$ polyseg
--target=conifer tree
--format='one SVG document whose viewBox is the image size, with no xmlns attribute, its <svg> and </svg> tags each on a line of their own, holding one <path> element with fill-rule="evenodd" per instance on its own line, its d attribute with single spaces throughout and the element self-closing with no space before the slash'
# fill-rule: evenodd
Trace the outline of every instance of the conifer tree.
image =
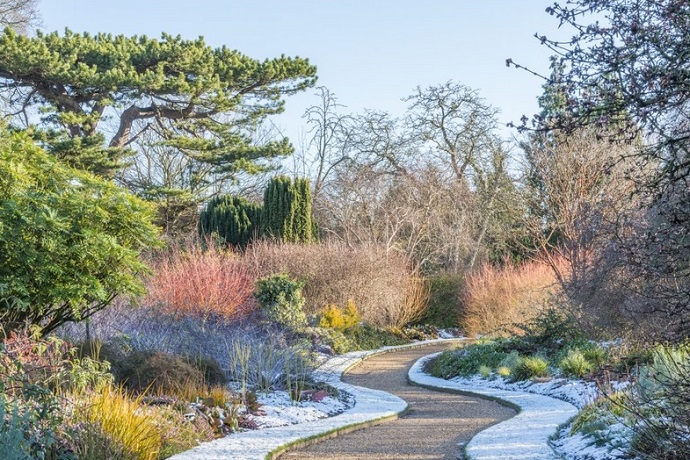
<svg viewBox="0 0 690 460">
<path fill-rule="evenodd" d="M 157 141 L 214 168 L 221 173 L 256 169 L 259 159 L 291 153 L 292 149 L 286 140 L 255 144 L 251 132 L 266 116 L 282 112 L 284 104 L 282 97 L 305 89 L 314 83 L 316 69 L 305 59 L 284 57 L 259 61 L 225 47 L 211 48 L 202 39 L 188 40 L 165 34 L 158 40 L 142 36 L 76 34 L 68 30 L 64 34 L 52 33 L 26 37 L 7 29 L 0 36 L 0 88 L 24 123 L 35 123 L 26 114 L 42 112 L 36 135 L 49 150 L 70 164 L 106 176 L 112 176 L 122 165 L 121 159 L 143 133 L 153 133 Z M 107 118 L 115 121 L 115 133 L 106 137 L 103 125 Z"/>
<path fill-rule="evenodd" d="M 289 177 L 281 176 L 272 179 L 269 183 L 264 194 L 264 204 L 261 222 L 261 235 L 267 237 L 274 238 L 284 242 L 301 242 L 310 243 L 314 238 L 314 226 L 312 222 L 311 207 L 311 191 L 308 179 L 297 179 L 293 182 Z"/>
<path fill-rule="evenodd" d="M 213 198 L 199 216 L 199 231 L 202 236 L 215 234 L 225 242 L 243 248 L 255 237 L 258 230 L 258 224 L 262 210 L 261 206 L 250 202 L 242 198 L 229 195 L 224 195 Z"/>
</svg>

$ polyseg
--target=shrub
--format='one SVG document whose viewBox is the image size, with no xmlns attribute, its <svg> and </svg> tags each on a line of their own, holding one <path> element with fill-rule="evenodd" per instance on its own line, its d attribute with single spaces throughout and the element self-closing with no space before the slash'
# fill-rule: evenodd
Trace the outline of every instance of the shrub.
<svg viewBox="0 0 690 460">
<path fill-rule="evenodd" d="M 326 304 L 344 305 L 350 299 L 356 304 L 364 322 L 379 327 L 401 327 L 421 316 L 426 308 L 428 291 L 415 271 L 401 255 L 376 246 L 363 245 L 351 247 L 335 242 L 327 242 L 313 245 L 279 244 L 264 241 L 250 245 L 245 254 L 246 260 L 260 276 L 268 276 L 277 273 L 286 273 L 293 278 L 305 280 L 303 291 L 305 299 L 305 312 L 310 315 L 318 315 Z"/>
<path fill-rule="evenodd" d="M 478 370 L 479 375 L 486 379 L 490 377 L 492 372 L 491 368 L 485 365 L 481 365 Z"/>
<path fill-rule="evenodd" d="M 162 352 L 148 352 L 133 350 L 120 360 L 113 363 L 118 380 L 129 389 L 138 393 L 151 392 L 158 394 L 175 394 L 179 386 L 189 382 L 202 384 L 205 380 L 203 371 L 193 365 L 188 359 Z"/>
<path fill-rule="evenodd" d="M 14 402 L 10 403 L 4 399 L 4 395 L 0 395 L 0 437 L 0 458 L 7 460 L 30 460 L 34 458 L 32 450 L 32 440 L 26 436 L 30 431 L 34 421 L 28 413 L 20 413 L 18 405 Z"/>
<path fill-rule="evenodd" d="M 320 327 L 342 330 L 354 327 L 360 324 L 361 318 L 353 301 L 349 299 L 347 306 L 344 311 L 339 308 L 335 305 L 328 305 L 326 306 L 319 322 Z"/>
<path fill-rule="evenodd" d="M 264 204 L 260 224 L 261 236 L 268 237 L 286 243 L 294 243 L 298 242 L 309 243 L 314 239 L 314 225 L 312 221 L 312 209 L 310 185 L 308 179 L 292 179 L 286 176 L 281 176 L 271 179 L 264 193 Z"/>
<path fill-rule="evenodd" d="M 112 183 L 69 168 L 41 149 L 26 133 L 9 134 L 5 124 L 0 124 L 0 247 L 0 322 L 3 327 L 0 335 L 23 327 L 26 321 L 42 327 L 43 333 L 51 332 L 65 322 L 82 320 L 109 305 L 117 294 L 140 294 L 144 290 L 139 276 L 147 271 L 139 257 L 141 251 L 158 245 L 158 231 L 151 222 L 153 212 L 150 206 Z"/>
<path fill-rule="evenodd" d="M 533 379 L 531 378 L 546 377 L 549 373 L 549 365 L 548 361 L 541 357 L 537 356 L 524 357 L 514 370 L 513 375 L 514 379 L 519 381 Z"/>
<path fill-rule="evenodd" d="M 355 350 L 371 350 L 386 346 L 393 346 L 407 344 L 408 340 L 399 337 L 388 330 L 376 328 L 365 324 L 360 326 L 347 329 L 344 332 L 345 337 L 357 346 Z"/>
<path fill-rule="evenodd" d="M 260 279 L 256 284 L 255 296 L 259 303 L 263 312 L 267 319 L 273 322 L 289 329 L 298 329 L 306 325 L 307 321 L 304 311 L 304 299 L 302 292 L 303 282 L 292 280 L 287 274 L 279 274 Z"/>
<path fill-rule="evenodd" d="M 432 324 L 441 328 L 446 328 L 457 327 L 459 319 L 459 313 L 458 304 L 461 297 L 461 293 L 463 282 L 463 277 L 456 274 L 435 274 L 427 278 L 427 284 L 429 291 L 429 298 L 428 307 L 425 311 L 422 317 L 417 320 L 419 324 Z"/>
<path fill-rule="evenodd" d="M 471 336 L 479 334 L 497 333 L 502 331 L 515 332 L 514 324 L 522 323 L 534 317 L 556 289 L 556 278 L 551 268 L 545 262 L 531 261 L 517 266 L 510 264 L 499 267 L 487 265 L 466 276 L 462 295 L 460 301 L 460 325 L 467 335 Z"/>
<path fill-rule="evenodd" d="M 496 342 L 490 341 L 480 342 L 458 350 L 444 352 L 431 362 L 428 371 L 435 376 L 448 379 L 457 376 L 467 377 L 478 373 L 481 366 L 486 366 L 490 368 L 495 368 L 499 366 L 507 356 L 505 352 L 498 350 Z"/>
<path fill-rule="evenodd" d="M 240 319 L 253 308 L 252 295 L 255 279 L 249 268 L 231 252 L 221 251 L 212 245 L 205 251 L 196 244 L 186 251 L 176 248 L 168 256 L 162 256 L 152 263 L 154 274 L 147 281 L 148 294 L 143 304 L 160 308 L 162 313 L 177 317 L 184 316 L 192 316 L 206 320 L 212 317 L 216 317 L 229 321 Z"/>
<path fill-rule="evenodd" d="M 271 340 L 248 340 L 244 338 L 236 338 L 228 344 L 228 351 L 230 366 L 230 376 L 233 381 L 239 384 L 241 393 L 246 396 L 248 389 L 266 391 L 287 384 L 286 377 L 291 374 L 290 378 L 294 380 L 304 380 L 313 368 L 306 349 L 301 346 L 289 346 L 284 343 L 277 343 Z"/>
<path fill-rule="evenodd" d="M 590 361 L 588 361 L 582 352 L 578 350 L 569 350 L 567 354 L 558 364 L 559 367 L 565 374 L 581 378 L 590 373 L 594 367 Z"/>
</svg>

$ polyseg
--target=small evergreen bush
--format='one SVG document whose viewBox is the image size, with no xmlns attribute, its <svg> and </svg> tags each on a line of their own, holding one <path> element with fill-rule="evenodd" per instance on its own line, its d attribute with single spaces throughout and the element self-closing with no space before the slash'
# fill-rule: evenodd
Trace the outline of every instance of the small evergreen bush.
<svg viewBox="0 0 690 460">
<path fill-rule="evenodd" d="M 344 311 L 335 305 L 328 305 L 326 306 L 319 322 L 319 327 L 341 330 L 348 329 L 357 326 L 362 321 L 353 300 L 349 300 L 347 306 Z"/>
<path fill-rule="evenodd" d="M 199 215 L 199 222 L 198 229 L 201 236 L 211 235 L 215 234 L 226 243 L 243 248 L 254 238 L 258 231 L 258 225 L 263 207 L 239 197 L 228 195 L 223 195 L 211 199 Z"/>
<path fill-rule="evenodd" d="M 259 303 L 264 314 L 268 320 L 287 328 L 295 330 L 305 326 L 307 322 L 306 316 L 303 310 L 305 301 L 302 293 L 302 289 L 304 282 L 292 280 L 287 274 L 277 274 L 259 280 L 256 285 L 255 296 Z"/>
</svg>

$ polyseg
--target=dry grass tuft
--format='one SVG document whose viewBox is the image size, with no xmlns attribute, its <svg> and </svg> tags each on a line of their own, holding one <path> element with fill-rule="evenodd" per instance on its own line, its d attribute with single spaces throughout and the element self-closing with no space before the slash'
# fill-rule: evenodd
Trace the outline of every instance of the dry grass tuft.
<svg viewBox="0 0 690 460">
<path fill-rule="evenodd" d="M 87 417 L 88 421 L 98 427 L 110 439 L 121 445 L 130 458 L 138 460 L 157 460 L 162 444 L 162 435 L 154 417 L 146 413 L 140 397 L 136 398 L 130 397 L 122 387 L 114 388 L 106 385 L 102 390 L 94 395 L 89 408 Z"/>
</svg>

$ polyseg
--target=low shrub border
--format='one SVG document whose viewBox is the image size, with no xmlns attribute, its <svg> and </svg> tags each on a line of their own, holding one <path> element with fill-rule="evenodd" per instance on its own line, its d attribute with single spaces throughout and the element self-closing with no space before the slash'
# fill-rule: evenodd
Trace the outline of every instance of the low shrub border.
<svg viewBox="0 0 690 460">
<path fill-rule="evenodd" d="M 519 412 L 515 417 L 488 428 L 475 435 L 465 447 L 466 459 L 478 460 L 502 458 L 528 458 L 532 460 L 551 460 L 558 458 L 548 443 L 549 437 L 555 433 L 558 427 L 577 415 L 578 411 L 573 405 L 563 401 L 542 395 L 467 385 L 431 376 L 423 371 L 425 363 L 439 355 L 439 352 L 420 359 L 413 365 L 408 374 L 410 383 L 433 390 L 454 392 L 491 399 L 515 409 Z"/>
</svg>

